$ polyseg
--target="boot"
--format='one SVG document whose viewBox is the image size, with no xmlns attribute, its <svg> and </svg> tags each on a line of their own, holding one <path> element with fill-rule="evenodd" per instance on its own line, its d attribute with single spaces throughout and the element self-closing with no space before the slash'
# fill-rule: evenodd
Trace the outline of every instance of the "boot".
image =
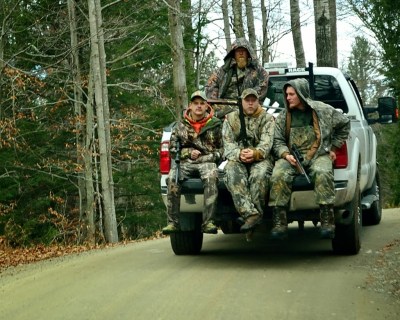
<svg viewBox="0 0 400 320">
<path fill-rule="evenodd" d="M 327 239 L 331 239 L 334 238 L 335 233 L 335 229 L 334 210 L 333 205 L 320 205 L 320 212 L 321 228 L 320 230 L 321 238 Z"/>
<path fill-rule="evenodd" d="M 173 233 L 179 232 L 180 230 L 179 226 L 176 225 L 172 223 L 169 223 L 167 226 L 162 229 L 162 233 L 165 235 L 167 235 Z"/>
<path fill-rule="evenodd" d="M 262 219 L 262 217 L 259 213 L 248 216 L 245 220 L 245 223 L 241 226 L 240 230 L 242 233 L 246 233 L 249 231 L 254 229 L 257 225 L 261 223 Z"/>
<path fill-rule="evenodd" d="M 273 207 L 273 228 L 271 231 L 271 236 L 270 234 L 271 239 L 280 240 L 287 238 L 288 231 L 287 220 L 287 211 L 285 207 Z"/>
</svg>

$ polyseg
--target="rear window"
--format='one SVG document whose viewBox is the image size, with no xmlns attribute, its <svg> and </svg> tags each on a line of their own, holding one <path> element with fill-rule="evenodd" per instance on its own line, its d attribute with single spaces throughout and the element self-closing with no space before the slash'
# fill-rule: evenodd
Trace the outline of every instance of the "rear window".
<svg viewBox="0 0 400 320">
<path fill-rule="evenodd" d="M 348 108 L 342 92 L 338 83 L 335 78 L 329 75 L 314 75 L 315 97 L 312 99 L 324 102 L 331 105 L 335 108 L 340 108 L 346 113 L 348 112 Z M 293 79 L 299 78 L 297 76 L 283 75 L 278 76 L 270 76 L 270 81 L 275 89 L 275 95 L 274 99 L 279 103 L 280 107 L 284 107 L 284 95 L 283 88 L 284 84 Z M 308 80 L 308 77 L 302 77 L 305 78 Z"/>
</svg>

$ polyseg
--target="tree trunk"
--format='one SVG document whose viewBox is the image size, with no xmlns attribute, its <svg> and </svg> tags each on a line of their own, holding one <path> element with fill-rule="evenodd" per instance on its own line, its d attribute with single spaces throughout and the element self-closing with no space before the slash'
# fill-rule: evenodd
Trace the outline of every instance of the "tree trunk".
<svg viewBox="0 0 400 320">
<path fill-rule="evenodd" d="M 338 62 L 337 41 L 337 23 L 336 4 L 336 0 L 329 0 L 329 5 L 331 28 L 332 47 L 332 51 L 333 67 L 338 67 Z"/>
<path fill-rule="evenodd" d="M 224 28 L 223 27 L 225 37 L 226 47 L 226 51 L 229 51 L 232 45 L 231 42 L 230 30 L 229 15 L 228 1 L 226 0 L 222 0 L 222 12 L 223 16 Z"/>
<path fill-rule="evenodd" d="M 242 0 L 234 0 L 232 1 L 233 19 L 233 30 L 237 40 L 237 38 L 240 38 L 245 37 L 244 27 L 243 23 L 242 14 Z"/>
<path fill-rule="evenodd" d="M 182 111 L 188 104 L 186 80 L 186 71 L 184 55 L 184 45 L 183 41 L 181 17 L 180 2 L 179 0 L 168 0 L 169 7 L 168 5 L 169 24 L 171 36 L 171 42 L 173 66 L 173 77 L 175 97 L 176 112 L 177 120 L 181 119 L 182 115 Z"/>
<path fill-rule="evenodd" d="M 306 67 L 306 59 L 304 54 L 303 41 L 301 37 L 301 32 L 300 13 L 299 0 L 290 0 L 290 23 L 292 30 L 294 50 L 296 57 L 296 68 Z"/>
<path fill-rule="evenodd" d="M 315 31 L 316 50 L 317 60 L 317 65 L 321 67 L 322 66 L 327 66 L 331 67 L 334 66 L 333 59 L 332 35 L 331 26 L 331 19 L 329 7 L 329 0 L 314 0 Z"/>
<path fill-rule="evenodd" d="M 245 0 L 246 14 L 247 19 L 248 35 L 249 40 L 250 44 L 255 52 L 257 48 L 255 29 L 254 18 L 252 1 L 250 0 Z"/>
<path fill-rule="evenodd" d="M 100 158 L 101 185 L 102 189 L 102 199 L 104 207 L 104 220 L 105 236 L 107 241 L 113 243 L 118 242 L 118 238 L 114 199 L 114 187 L 112 173 L 110 134 L 108 95 L 106 79 L 104 40 L 103 36 L 100 0 L 88 0 L 89 8 L 89 18 L 91 41 L 91 62 L 93 69 L 97 123 L 97 128 L 99 144 Z"/>
<path fill-rule="evenodd" d="M 267 8 L 265 4 L 265 0 L 261 0 L 261 4 L 262 24 L 262 40 L 261 51 L 262 63 L 263 65 L 268 62 L 270 61 L 269 43 L 268 24 L 269 20 L 268 22 Z"/>
<path fill-rule="evenodd" d="M 71 48 L 71 66 L 74 95 L 73 99 L 76 123 L 75 127 L 76 133 L 77 162 L 78 166 L 82 166 L 84 169 L 83 173 L 78 173 L 78 178 L 79 202 L 80 219 L 83 223 L 85 240 L 93 245 L 95 241 L 95 230 L 93 206 L 91 211 L 87 211 L 87 198 L 88 190 L 86 190 L 87 184 L 86 186 L 85 178 L 87 171 L 91 172 L 92 168 L 89 160 L 89 167 L 85 166 L 87 162 L 84 157 L 87 157 L 87 151 L 84 146 L 84 127 L 82 124 L 82 110 L 81 106 L 83 105 L 82 84 L 79 56 L 76 14 L 76 4 L 75 0 L 68 0 L 68 8 L 70 28 Z"/>
</svg>

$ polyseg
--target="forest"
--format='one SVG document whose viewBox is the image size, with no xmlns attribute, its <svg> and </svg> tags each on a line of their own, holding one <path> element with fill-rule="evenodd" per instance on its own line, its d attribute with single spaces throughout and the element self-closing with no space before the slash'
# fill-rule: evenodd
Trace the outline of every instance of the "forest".
<svg viewBox="0 0 400 320">
<path fill-rule="evenodd" d="M 365 103 L 372 106 L 382 94 L 400 97 L 400 3 L 387 0 L 313 0 L 157 0 L 151 1 L 123 0 L 1 0 L 0 9 L 0 242 L 12 247 L 59 244 L 68 245 L 111 243 L 154 236 L 166 222 L 165 208 L 161 200 L 158 167 L 159 146 L 162 128 L 178 118 L 188 102 L 189 93 L 203 87 L 209 75 L 221 62 L 221 57 L 237 37 L 247 37 L 263 63 L 280 60 L 276 47 L 285 35 L 291 35 L 297 68 L 307 64 L 302 41 L 302 27 L 311 24 L 315 30 L 316 66 L 342 67 L 355 79 Z M 400 202 L 400 151 L 398 147 L 399 125 L 375 126 L 379 142 L 378 160 L 383 169 L 384 203 L 386 207 L 398 206 Z M 338 44 L 341 40 L 336 22 L 355 18 L 363 22 L 346 61 L 338 61 Z"/>
</svg>

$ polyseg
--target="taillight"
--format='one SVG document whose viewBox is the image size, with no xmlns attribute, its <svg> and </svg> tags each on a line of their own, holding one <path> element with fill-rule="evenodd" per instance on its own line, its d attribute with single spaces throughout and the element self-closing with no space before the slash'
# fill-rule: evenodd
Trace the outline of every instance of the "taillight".
<svg viewBox="0 0 400 320">
<path fill-rule="evenodd" d="M 170 170 L 171 162 L 169 151 L 169 142 L 167 141 L 165 141 L 161 143 L 160 152 L 160 173 L 163 174 L 168 174 Z"/>
<path fill-rule="evenodd" d="M 395 117 L 397 121 L 399 117 L 399 111 L 397 107 L 395 110 Z"/>
<path fill-rule="evenodd" d="M 334 163 L 334 168 L 338 169 L 342 168 L 346 168 L 348 165 L 348 160 L 347 143 L 345 142 L 342 146 L 341 148 L 336 151 L 336 159 Z"/>
</svg>

